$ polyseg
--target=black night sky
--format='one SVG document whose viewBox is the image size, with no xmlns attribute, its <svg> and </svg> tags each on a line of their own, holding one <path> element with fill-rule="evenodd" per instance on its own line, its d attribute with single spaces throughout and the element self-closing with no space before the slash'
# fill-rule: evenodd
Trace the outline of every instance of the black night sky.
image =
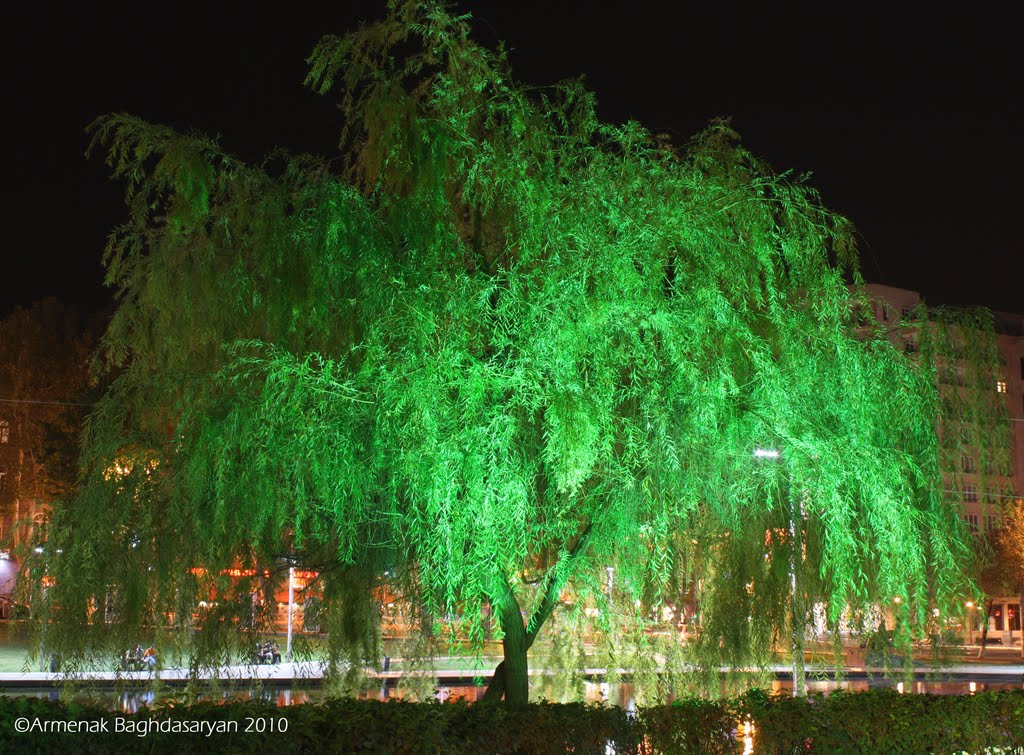
<svg viewBox="0 0 1024 755">
<path fill-rule="evenodd" d="M 731 116 L 747 147 L 777 168 L 811 172 L 827 203 L 848 215 L 860 230 L 863 267 L 868 280 L 921 290 L 931 304 L 977 304 L 1024 313 L 1024 255 L 1019 236 L 1022 165 L 1018 145 L 1020 84 L 1014 20 L 996 11 L 956 6 L 957 14 L 900 10 L 894 2 L 883 12 L 850 3 L 831 9 L 779 10 L 779 4 L 693 3 L 487 2 L 457 4 L 474 14 L 478 38 L 489 45 L 506 40 L 518 80 L 540 85 L 583 73 L 607 120 L 634 119 L 682 144 L 715 116 Z M 108 180 L 101 159 L 85 160 L 85 126 L 97 115 L 120 110 L 179 127 L 219 134 L 225 148 L 252 160 L 277 147 L 331 154 L 341 125 L 332 101 L 304 90 L 305 58 L 322 34 L 343 32 L 383 13 L 383 0 L 325 5 L 277 4 L 272 11 L 225 4 L 189 7 L 184 3 L 133 6 L 134 10 L 88 8 L 85 2 L 59 12 L 44 4 L 27 4 L 5 14 L 8 194 L 1 313 L 49 294 L 91 310 L 105 306 L 112 294 L 101 287 L 100 255 L 109 229 L 124 218 L 120 187 Z"/>
</svg>

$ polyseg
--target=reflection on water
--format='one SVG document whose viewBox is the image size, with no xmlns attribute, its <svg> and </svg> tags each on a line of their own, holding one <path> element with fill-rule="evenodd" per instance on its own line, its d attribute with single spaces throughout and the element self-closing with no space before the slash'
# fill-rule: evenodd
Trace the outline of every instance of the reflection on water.
<svg viewBox="0 0 1024 755">
<path fill-rule="evenodd" d="M 179 699 L 174 690 L 164 690 L 160 692 L 150 689 L 134 689 L 119 692 L 109 688 L 96 688 L 75 696 L 75 700 L 81 702 L 95 702 L 109 705 L 125 713 L 134 713 L 143 707 L 151 707 L 156 703 Z M 244 700 L 270 702 L 280 707 L 298 704 L 319 702 L 325 697 L 319 689 L 282 687 L 254 690 L 244 693 L 236 691 L 226 692 L 219 695 L 203 694 L 198 696 L 202 701 L 217 698 L 227 701 L 240 701 Z M 57 701 L 61 698 L 60 690 L 55 688 L 0 688 L 0 695 L 46 699 Z"/>
<path fill-rule="evenodd" d="M 1024 683 L 1018 678 L 1012 681 L 1009 677 L 996 680 L 963 679 L 898 682 L 881 678 L 862 678 L 842 680 L 808 680 L 807 691 L 829 693 L 836 690 L 861 691 L 872 689 L 895 688 L 902 693 L 958 694 L 972 694 L 988 690 L 1024 689 Z M 117 692 L 112 689 L 98 689 L 82 695 L 78 699 L 106 703 L 126 713 L 134 713 L 141 707 L 176 698 L 174 690 L 155 691 L 150 689 L 137 689 Z M 327 696 L 318 688 L 280 686 L 253 690 L 246 693 L 226 692 L 216 696 L 224 700 L 256 700 L 270 702 L 280 706 L 320 702 Z M 635 711 L 636 705 L 634 686 L 630 683 L 585 682 L 582 688 L 584 701 L 593 703 L 604 702 Z M 464 699 L 470 702 L 478 701 L 483 695 L 487 685 L 463 684 L 442 684 L 434 688 L 433 696 L 440 701 Z M 415 697 L 411 691 L 390 682 L 377 687 L 363 689 L 357 696 L 363 699 L 399 699 Z M 60 694 L 58 689 L 0 689 L 0 695 L 23 696 L 57 700 Z M 556 699 L 549 682 L 538 680 L 531 684 L 531 698 L 536 699 Z M 791 680 L 777 680 L 770 685 L 773 693 L 792 690 Z M 659 702 L 670 703 L 675 698 L 669 695 Z M 211 699 L 212 695 L 201 695 L 201 699 Z"/>
</svg>

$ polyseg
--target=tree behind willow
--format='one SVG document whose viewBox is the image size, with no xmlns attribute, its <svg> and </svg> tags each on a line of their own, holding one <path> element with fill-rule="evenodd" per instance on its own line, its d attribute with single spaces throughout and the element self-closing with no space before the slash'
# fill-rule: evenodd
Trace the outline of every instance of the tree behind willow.
<svg viewBox="0 0 1024 755">
<path fill-rule="evenodd" d="M 1024 499 L 1007 494 L 1001 509 L 1000 527 L 990 532 L 990 538 L 983 554 L 983 568 L 978 582 L 980 587 L 985 593 L 985 602 L 979 606 L 983 623 L 978 653 L 980 659 L 985 653 L 989 622 L 995 597 L 1003 594 L 1017 596 L 1020 606 L 1024 608 Z M 1024 658 L 1024 642 L 1020 653 Z"/>
<path fill-rule="evenodd" d="M 325 159 L 274 152 L 263 165 L 244 165 L 210 140 L 118 115 L 98 120 L 93 135 L 128 188 L 129 221 L 113 235 L 106 257 L 109 283 L 121 291 L 120 306 L 104 341 L 103 358 L 119 375 L 89 425 L 82 493 L 56 516 L 36 571 L 51 583 L 42 620 L 73 666 L 167 618 L 189 627 L 197 600 L 217 588 L 217 607 L 207 609 L 198 664 L 224 659 L 214 638 L 251 623 L 252 596 L 294 559 L 321 572 L 333 660 L 372 657 L 375 589 L 383 581 L 434 616 L 456 612 L 478 648 L 485 634 L 484 607 L 494 608 L 505 652 L 488 694 L 526 701 L 528 650 L 564 597 L 581 606 L 603 594 L 605 566 L 643 606 L 658 606 L 685 564 L 702 563 L 705 658 L 735 664 L 761 658 L 789 620 L 784 535 L 794 499 L 801 503 L 808 539 L 802 589 L 827 599 L 831 619 L 883 596 L 904 595 L 912 619 L 961 588 L 962 528 L 943 505 L 935 431 L 937 396 L 931 363 L 906 361 L 877 331 L 855 337 L 845 274 L 857 278 L 849 225 L 824 207 L 804 180 L 774 172 L 741 148 L 729 126 L 718 122 L 681 151 L 662 145 L 637 125 L 599 122 L 593 97 L 576 82 L 534 91 L 513 82 L 505 57 L 471 41 L 468 22 L 429 3 L 405 3 L 381 22 L 317 45 L 308 82 L 321 93 L 341 91 L 343 171 Z M 256 576 L 231 579 L 215 575 L 239 564 L 256 564 Z M 753 463 L 758 446 L 780 449 L 780 465 Z M 113 603 L 108 627 L 89 612 Z"/>
<path fill-rule="evenodd" d="M 1024 499 L 1018 497 L 1012 500 L 1006 507 L 1002 526 L 999 532 L 997 554 L 1006 561 L 1008 575 L 1007 582 L 1015 589 L 1019 600 L 1019 611 L 1024 609 Z M 1022 642 L 1021 654 L 1024 658 L 1024 642 Z"/>
<path fill-rule="evenodd" d="M 73 487 L 78 450 L 78 436 L 85 407 L 89 356 L 96 339 L 82 328 L 76 315 L 52 299 L 45 299 L 25 308 L 18 308 L 0 322 L 0 550 L 28 548 L 35 515 L 41 517 L 43 508 Z"/>
</svg>

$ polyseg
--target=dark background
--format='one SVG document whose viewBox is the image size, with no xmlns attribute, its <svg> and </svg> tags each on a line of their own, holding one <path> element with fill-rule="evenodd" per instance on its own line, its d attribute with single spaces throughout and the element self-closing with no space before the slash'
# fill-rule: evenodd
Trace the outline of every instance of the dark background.
<svg viewBox="0 0 1024 755">
<path fill-rule="evenodd" d="M 1015 137 L 1019 131 L 1020 61 L 1012 44 L 1018 20 L 998 10 L 916 11 L 853 5 L 837 10 L 740 4 L 551 2 L 543 3 L 489 1 L 457 4 L 474 14 L 478 39 L 491 46 L 505 39 L 517 78 L 538 85 L 583 73 L 607 121 L 636 120 L 682 144 L 715 116 L 731 116 L 747 147 L 777 168 L 811 172 L 827 203 L 849 216 L 860 231 L 864 272 L 868 280 L 920 290 L 931 304 L 977 304 L 1024 313 L 1024 255 L 1018 235 L 1021 161 Z M 219 134 L 226 149 L 253 160 L 278 145 L 297 151 L 333 152 L 341 125 L 332 101 L 304 90 L 305 58 L 323 33 L 344 33 L 359 21 L 383 15 L 383 1 L 326 4 L 280 3 L 272 10 L 223 4 L 212 7 L 174 3 L 91 9 L 83 3 L 62 10 L 35 3 L 5 11 L 7 166 L 6 250 L 0 264 L 1 313 L 49 294 L 92 311 L 108 305 L 112 294 L 101 286 L 100 257 L 108 231 L 124 218 L 120 187 L 109 181 L 100 158 L 85 159 L 85 126 L 98 115 L 121 110 L 178 127 Z"/>
</svg>

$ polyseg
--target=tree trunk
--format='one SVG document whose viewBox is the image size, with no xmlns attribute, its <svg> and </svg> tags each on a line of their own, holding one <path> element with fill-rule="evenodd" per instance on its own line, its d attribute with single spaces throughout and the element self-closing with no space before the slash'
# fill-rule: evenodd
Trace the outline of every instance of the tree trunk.
<svg viewBox="0 0 1024 755">
<path fill-rule="evenodd" d="M 536 640 L 540 629 L 552 613 L 558 602 L 559 593 L 571 573 L 575 559 L 587 549 L 593 532 L 592 524 L 588 524 L 580 534 L 573 547 L 555 566 L 549 575 L 542 600 L 531 616 L 528 623 L 524 625 L 521 609 L 513 591 L 503 577 L 495 583 L 498 594 L 492 601 L 492 610 L 496 612 L 503 634 L 503 648 L 504 658 L 495 669 L 491 682 L 481 700 L 485 702 L 500 700 L 503 696 L 508 705 L 527 704 L 529 695 L 528 672 L 528 652 Z"/>
<path fill-rule="evenodd" d="M 993 604 L 993 600 L 989 599 L 986 603 L 983 618 L 983 624 L 981 640 L 977 658 L 983 658 L 986 647 L 986 642 L 991 608 Z"/>
<path fill-rule="evenodd" d="M 497 701 L 503 697 L 508 705 L 519 705 L 528 703 L 528 651 L 532 641 L 524 626 L 519 605 L 509 589 L 501 601 L 497 611 L 503 634 L 503 652 L 504 658 L 495 669 L 491 682 L 483 697 L 483 701 Z"/>
<path fill-rule="evenodd" d="M 484 693 L 481 702 L 495 702 L 499 701 L 504 697 L 505 689 L 505 663 L 503 659 L 496 667 L 492 675 L 492 679 Z"/>
<path fill-rule="evenodd" d="M 529 699 L 528 668 L 528 650 L 530 644 L 519 608 L 518 602 L 512 601 L 511 607 L 507 605 L 502 610 L 504 635 L 503 640 L 504 662 L 504 694 L 506 703 L 510 705 L 525 705 Z"/>
</svg>

